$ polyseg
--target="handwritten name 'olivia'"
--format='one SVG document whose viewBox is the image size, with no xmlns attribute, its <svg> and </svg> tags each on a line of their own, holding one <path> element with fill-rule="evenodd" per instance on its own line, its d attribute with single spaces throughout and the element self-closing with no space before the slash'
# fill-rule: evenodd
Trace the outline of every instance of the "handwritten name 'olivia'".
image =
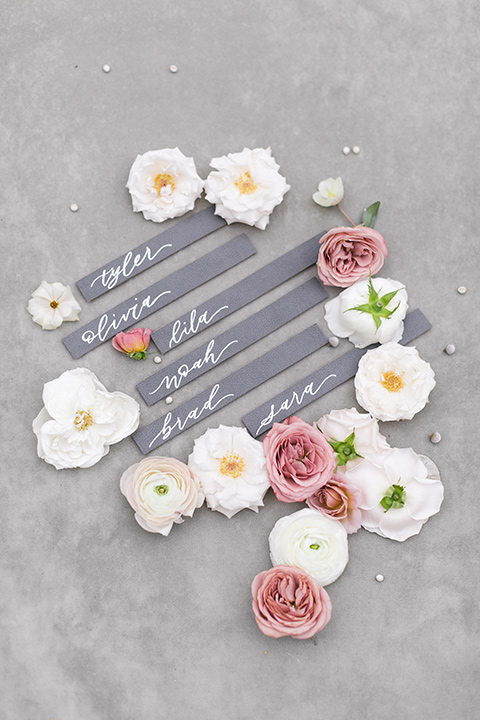
<svg viewBox="0 0 480 720">
<path fill-rule="evenodd" d="M 173 388 L 178 389 L 182 383 L 193 371 L 202 369 L 206 365 L 216 366 L 229 347 L 239 342 L 237 339 L 229 342 L 216 356 L 214 352 L 215 348 L 215 339 L 212 339 L 208 344 L 204 353 L 190 365 L 185 363 L 179 366 L 174 374 L 170 376 L 166 373 L 157 387 L 148 394 L 154 396 L 164 385 L 167 390 Z"/>
<path fill-rule="evenodd" d="M 233 393 L 229 393 L 216 400 L 214 399 L 218 393 L 220 387 L 218 383 L 212 387 L 209 397 L 203 406 L 198 406 L 189 411 L 183 419 L 178 415 L 172 425 L 172 420 L 173 416 L 171 412 L 166 415 L 161 429 L 148 445 L 150 449 L 160 437 L 162 441 L 166 441 L 175 430 L 182 432 L 189 420 L 197 420 L 206 412 L 212 412 L 224 401 L 231 397 L 235 397 Z"/>
<path fill-rule="evenodd" d="M 99 319 L 96 331 L 90 329 L 83 332 L 81 337 L 84 342 L 91 345 L 97 338 L 102 342 L 109 338 L 112 331 L 116 331 L 121 327 L 125 327 L 125 324 L 132 320 L 134 321 L 139 320 L 144 309 L 151 309 L 163 295 L 171 294 L 170 289 L 159 294 L 152 299 L 148 294 L 141 303 L 136 302 L 131 306 L 117 318 L 115 313 L 105 313 Z"/>
<path fill-rule="evenodd" d="M 332 378 L 336 378 L 337 374 L 329 374 L 314 390 L 313 386 L 313 382 L 309 383 L 299 395 L 296 391 L 293 391 L 290 397 L 284 400 L 277 410 L 274 404 L 272 404 L 268 415 L 261 422 L 257 430 L 256 435 L 260 434 L 263 428 L 270 427 L 274 418 L 284 411 L 289 411 L 291 407 L 295 404 L 299 407 L 302 407 L 304 398 L 308 396 L 315 397 L 320 390 L 327 381 Z"/>
<path fill-rule="evenodd" d="M 203 312 L 197 319 L 197 310 L 195 307 L 191 312 L 187 321 L 176 320 L 173 325 L 171 338 L 169 342 L 169 348 L 170 348 L 179 343 L 185 338 L 198 332 L 201 326 L 207 327 L 208 325 L 212 323 L 216 316 L 224 310 L 228 310 L 228 304 L 218 309 L 210 315 L 209 315 L 208 311 Z"/>
<path fill-rule="evenodd" d="M 147 246 L 143 255 L 140 253 L 134 256 L 132 251 L 127 252 L 123 260 L 123 263 L 117 266 L 112 266 L 103 270 L 100 274 L 91 281 L 90 288 L 100 279 L 104 288 L 111 289 L 117 285 L 120 277 L 127 279 L 133 272 L 137 268 L 141 267 L 144 263 L 152 261 L 164 250 L 172 247 L 172 244 L 165 244 L 159 248 L 154 252 Z"/>
</svg>

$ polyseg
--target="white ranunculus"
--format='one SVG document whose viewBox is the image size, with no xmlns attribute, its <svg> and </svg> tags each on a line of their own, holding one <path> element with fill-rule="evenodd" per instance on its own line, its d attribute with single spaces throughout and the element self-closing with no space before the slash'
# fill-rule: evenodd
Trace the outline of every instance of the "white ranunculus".
<svg viewBox="0 0 480 720">
<path fill-rule="evenodd" d="M 318 186 L 318 191 L 313 194 L 313 200 L 318 204 L 324 207 L 328 207 L 338 205 L 343 200 L 344 194 L 344 189 L 341 177 L 337 177 L 336 179 L 329 177 L 329 178 L 320 182 Z"/>
<path fill-rule="evenodd" d="M 245 508 L 258 512 L 258 508 L 263 506 L 263 498 L 270 485 L 265 465 L 265 457 L 262 443 L 252 438 L 245 428 L 221 426 L 217 428 L 210 428 L 200 437 L 195 440 L 193 451 L 188 458 L 188 465 L 205 494 L 208 507 L 225 515 L 229 518 Z"/>
<path fill-rule="evenodd" d="M 58 328 L 63 322 L 78 321 L 81 307 L 73 295 L 69 286 L 65 286 L 59 282 L 49 283 L 43 280 L 41 285 L 34 291 L 31 298 L 28 303 L 27 308 L 28 312 L 32 315 L 34 322 L 42 326 L 43 330 L 52 330 Z"/>
<path fill-rule="evenodd" d="M 361 463 L 363 458 L 389 450 L 390 447 L 385 437 L 380 433 L 377 420 L 367 413 L 360 413 L 354 408 L 349 409 L 334 410 L 320 418 L 314 426 L 318 428 L 330 442 L 337 444 L 336 456 L 337 462 L 343 472 L 352 468 Z M 352 442 L 344 443 L 353 434 L 354 438 Z M 354 458 L 349 461 L 349 457 Z"/>
<path fill-rule="evenodd" d="M 198 176 L 193 158 L 186 157 L 178 148 L 150 151 L 137 156 L 131 168 L 126 186 L 130 192 L 134 211 L 143 213 L 145 219 L 160 222 L 180 216 L 194 208 L 195 201 L 200 195 L 203 189 L 203 180 Z"/>
<path fill-rule="evenodd" d="M 340 521 L 327 517 L 317 510 L 306 508 L 279 519 L 270 534 L 269 539 L 271 559 L 273 565 L 295 566 L 302 569 L 316 579 L 322 587 L 334 582 L 343 572 L 348 561 L 348 551 L 347 532 Z"/>
<path fill-rule="evenodd" d="M 439 512 L 444 496 L 444 489 L 438 469 L 430 458 L 417 454 L 410 448 L 395 448 L 387 452 L 370 457 L 345 475 L 362 491 L 362 501 L 360 505 L 362 512 L 362 526 L 369 531 L 399 541 L 403 541 L 419 532 L 429 517 Z"/>
<path fill-rule="evenodd" d="M 410 419 L 425 407 L 430 393 L 435 386 L 434 373 L 430 365 L 420 358 L 417 350 L 413 347 L 407 347 L 392 342 L 369 351 L 361 358 L 355 378 L 355 389 L 358 403 L 375 417 L 383 421 Z"/>
<path fill-rule="evenodd" d="M 92 466 L 108 453 L 110 445 L 118 442 L 134 432 L 138 426 L 140 409 L 138 403 L 132 398 L 121 392 L 108 392 L 92 372 L 84 367 L 65 372 L 58 378 L 45 384 L 43 392 L 44 407 L 33 422 L 33 429 L 37 437 L 37 452 L 40 458 L 59 469 Z"/>
<path fill-rule="evenodd" d="M 253 150 L 245 148 L 243 151 L 212 159 L 210 164 L 215 170 L 208 175 L 205 183 L 206 199 L 216 206 L 215 213 L 225 219 L 227 223 L 240 222 L 262 229 L 266 227 L 273 209 L 281 203 L 284 195 L 290 188 L 285 179 L 278 173 L 279 167 L 271 155 L 271 149 L 258 148 Z"/>
<path fill-rule="evenodd" d="M 325 304 L 325 319 L 332 334 L 341 337 L 347 337 L 357 348 L 363 348 L 375 343 L 399 342 L 403 334 L 403 323 L 408 307 L 408 296 L 403 284 L 394 280 L 377 277 L 361 279 L 343 291 L 336 297 Z M 380 299 L 397 290 L 393 298 L 383 305 Z M 377 302 L 371 303 L 371 287 L 378 297 Z M 370 307 L 373 313 L 363 310 L 355 310 L 358 306 Z M 378 329 L 375 320 L 376 316 L 379 324 Z M 390 313 L 390 317 L 384 317 Z"/>
</svg>

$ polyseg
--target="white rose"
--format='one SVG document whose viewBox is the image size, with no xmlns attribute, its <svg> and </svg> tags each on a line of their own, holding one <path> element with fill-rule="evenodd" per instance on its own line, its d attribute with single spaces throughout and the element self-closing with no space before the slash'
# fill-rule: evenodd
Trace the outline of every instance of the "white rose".
<svg viewBox="0 0 480 720">
<path fill-rule="evenodd" d="M 28 312 L 32 315 L 34 322 L 42 326 L 43 330 L 52 330 L 58 328 L 63 322 L 78 321 L 81 307 L 73 295 L 69 286 L 65 286 L 59 282 L 47 283 L 46 281 L 42 281 L 41 285 L 34 291 L 31 298 L 28 303 L 27 308 Z"/>
<path fill-rule="evenodd" d="M 271 559 L 273 565 L 295 566 L 302 569 L 316 579 L 321 586 L 326 586 L 334 582 L 343 572 L 348 561 L 348 550 L 347 533 L 342 523 L 337 520 L 327 517 L 317 510 L 306 508 L 279 519 L 270 534 L 269 539 Z"/>
<path fill-rule="evenodd" d="M 238 221 L 262 229 L 266 227 L 274 207 L 281 203 L 284 195 L 290 188 L 285 179 L 278 173 L 279 167 L 272 157 L 270 148 L 265 149 L 259 148 L 252 150 L 245 148 L 243 151 L 212 159 L 210 165 L 216 169 L 208 175 L 205 183 L 206 199 L 216 206 L 215 213 L 225 219 L 228 224 Z"/>
<path fill-rule="evenodd" d="M 341 177 L 335 179 L 331 177 L 325 180 L 324 180 L 319 183 L 317 192 L 313 194 L 313 200 L 318 204 L 324 207 L 328 207 L 338 205 L 343 200 L 344 194 L 344 189 Z"/>
<path fill-rule="evenodd" d="M 347 477 L 362 491 L 362 501 L 360 505 L 362 512 L 362 526 L 369 531 L 399 541 L 403 541 L 419 532 L 429 517 L 438 512 L 443 501 L 444 491 L 438 468 L 428 457 L 416 454 L 411 448 L 395 448 L 382 454 L 371 456 L 352 470 L 347 472 Z"/>
<path fill-rule="evenodd" d="M 258 508 L 263 506 L 263 498 L 270 485 L 265 465 L 265 457 L 262 443 L 252 438 L 245 428 L 221 426 L 209 429 L 200 437 L 195 440 L 194 448 L 188 459 L 188 465 L 205 494 L 208 507 L 224 514 L 229 518 L 245 508 L 258 512 Z"/>
<path fill-rule="evenodd" d="M 200 195 L 203 189 L 203 180 L 198 176 L 193 158 L 186 157 L 178 148 L 149 151 L 136 157 L 129 174 L 126 187 L 130 190 L 134 212 L 143 212 L 145 219 L 162 222 L 168 219 L 180 216 L 194 208 L 195 201 Z"/>
<path fill-rule="evenodd" d="M 380 433 L 377 420 L 367 413 L 360 413 L 354 408 L 341 410 L 334 410 L 321 418 L 314 424 L 325 436 L 334 447 L 338 466 L 342 467 L 342 471 L 350 469 L 361 463 L 363 458 L 389 450 L 390 447 L 384 436 Z"/>
<path fill-rule="evenodd" d="M 413 347 L 408 347 L 393 343 L 388 343 L 366 353 L 360 360 L 354 383 L 358 403 L 379 420 L 387 421 L 410 419 L 426 406 L 430 392 L 435 387 L 434 373 L 430 365 L 420 358 L 417 350 Z"/>
<path fill-rule="evenodd" d="M 138 403 L 130 397 L 120 392 L 109 393 L 92 372 L 83 367 L 65 372 L 58 378 L 45 384 L 43 392 L 43 401 L 45 406 L 33 422 L 33 429 L 37 437 L 37 452 L 39 456 L 57 469 L 92 466 L 108 453 L 110 445 L 118 442 L 132 433 L 138 427 L 140 409 Z"/>
<path fill-rule="evenodd" d="M 341 337 L 347 337 L 357 348 L 363 348 L 375 343 L 399 342 L 403 334 L 403 323 L 408 307 L 408 298 L 406 290 L 402 284 L 394 280 L 376 277 L 360 279 L 325 305 L 325 319 L 332 334 Z M 392 299 L 387 302 L 389 294 Z M 396 294 L 391 297 L 391 292 Z"/>
</svg>

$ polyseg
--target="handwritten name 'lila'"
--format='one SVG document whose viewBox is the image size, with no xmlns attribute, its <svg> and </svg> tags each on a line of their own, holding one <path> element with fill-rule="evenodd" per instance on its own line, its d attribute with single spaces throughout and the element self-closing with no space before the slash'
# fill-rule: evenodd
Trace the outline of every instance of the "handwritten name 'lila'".
<svg viewBox="0 0 480 720">
<path fill-rule="evenodd" d="M 197 333 L 202 325 L 206 327 L 213 321 L 218 314 L 224 310 L 228 310 L 228 304 L 218 309 L 210 315 L 205 310 L 197 319 L 197 310 L 195 307 L 191 312 L 187 321 L 176 320 L 173 325 L 171 338 L 169 342 L 169 349 L 181 342 L 184 338 Z"/>
</svg>

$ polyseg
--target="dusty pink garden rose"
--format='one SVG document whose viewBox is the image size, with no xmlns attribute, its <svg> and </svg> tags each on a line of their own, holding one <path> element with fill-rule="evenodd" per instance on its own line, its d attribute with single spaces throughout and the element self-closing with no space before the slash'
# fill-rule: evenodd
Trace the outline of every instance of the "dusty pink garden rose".
<svg viewBox="0 0 480 720">
<path fill-rule="evenodd" d="M 328 594 L 310 575 L 295 567 L 280 565 L 258 574 L 254 579 L 252 585 L 253 602 L 252 607 L 258 627 L 265 635 L 275 638 L 290 636 L 299 639 L 309 639 L 324 628 L 331 618 L 331 602 Z"/>
<path fill-rule="evenodd" d="M 337 471 L 327 483 L 313 494 L 306 502 L 310 508 L 320 511 L 324 515 L 339 520 L 343 525 L 348 534 L 355 533 L 361 526 L 362 513 L 359 507 L 361 503 L 362 497 L 361 491 L 348 480 L 349 479 Z"/>
<path fill-rule="evenodd" d="M 387 255 L 387 248 L 384 238 L 372 228 L 356 226 L 351 228 L 345 227 L 339 227 L 329 230 L 320 240 L 321 245 L 317 262 L 317 269 L 320 280 L 326 285 L 341 287 L 348 287 L 360 279 L 377 273 L 382 266 Z"/>
<path fill-rule="evenodd" d="M 149 345 L 152 329 L 136 328 L 126 331 L 128 332 L 119 332 L 112 340 L 112 344 L 115 349 L 125 354 L 134 359 L 145 359 L 146 355 L 146 351 Z"/>
<path fill-rule="evenodd" d="M 270 483 L 277 498 L 285 502 L 295 502 L 304 500 L 312 495 L 330 479 L 335 469 L 336 463 L 333 449 L 322 434 L 296 416 L 292 416 L 281 423 L 275 423 L 264 439 L 264 450 L 266 458 L 266 465 Z"/>
<path fill-rule="evenodd" d="M 153 456 L 129 467 L 123 474 L 120 481 L 120 489 L 132 507 L 135 511 L 135 519 L 142 528 L 150 532 L 168 535 L 174 523 L 182 523 L 185 516 L 192 516 L 195 509 L 203 503 L 204 496 L 197 484 L 193 475 L 187 465 L 173 458 Z"/>
</svg>

